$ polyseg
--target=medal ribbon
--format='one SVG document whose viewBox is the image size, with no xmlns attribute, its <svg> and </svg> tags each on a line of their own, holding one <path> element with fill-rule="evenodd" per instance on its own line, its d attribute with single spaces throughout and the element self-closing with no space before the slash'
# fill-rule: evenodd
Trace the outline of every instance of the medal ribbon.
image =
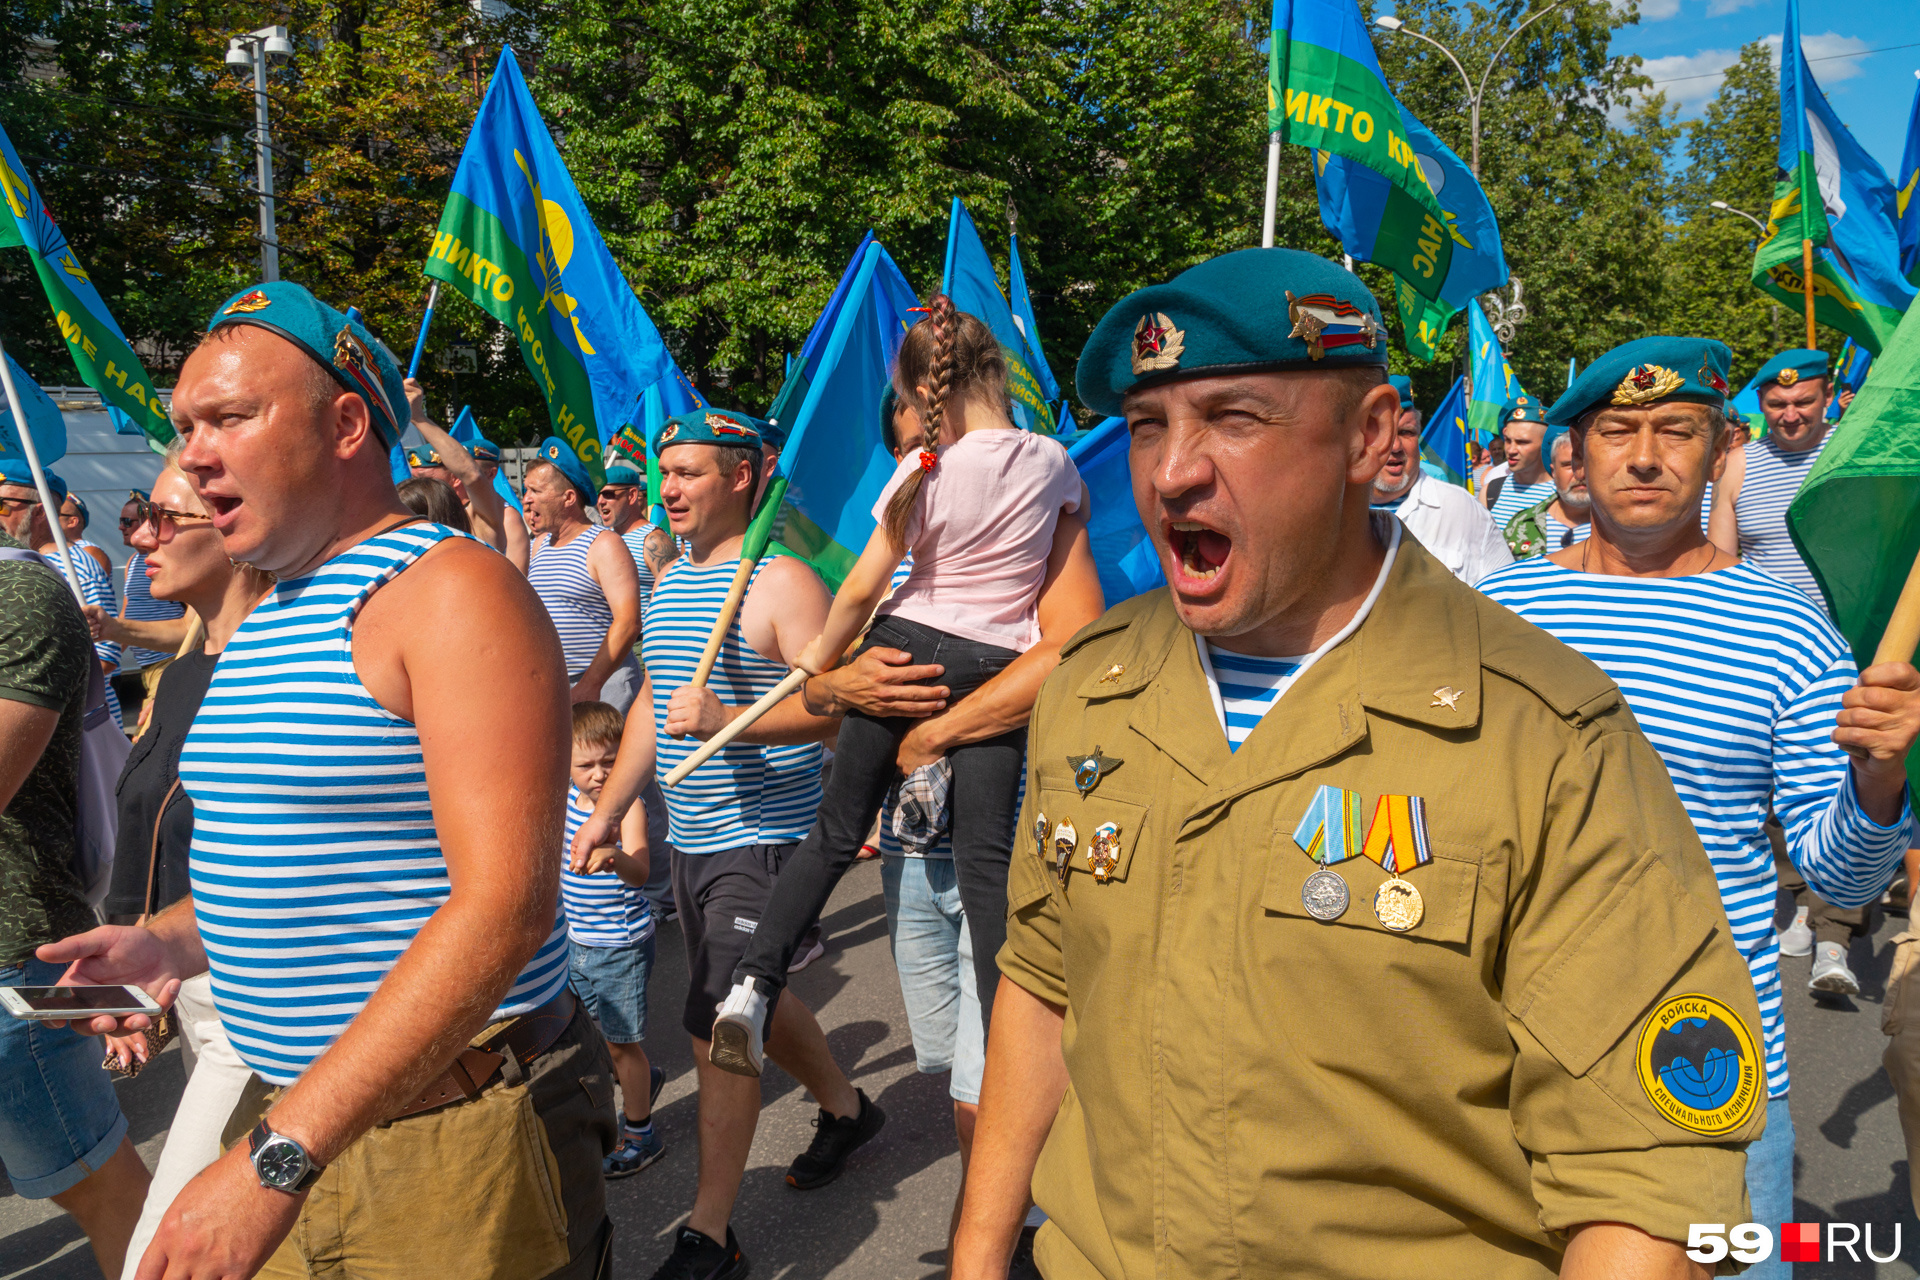
<svg viewBox="0 0 1920 1280">
<path fill-rule="evenodd" d="M 1293 834 L 1294 841 L 1310 858 L 1324 866 L 1331 866 L 1356 856 L 1362 851 L 1358 813 L 1361 798 L 1358 793 L 1323 784 L 1318 788 L 1305 814 Z"/>
<path fill-rule="evenodd" d="M 1401 871 L 1426 864 L 1432 860 L 1425 823 L 1423 798 L 1416 796 L 1384 795 L 1379 798 L 1362 852 L 1391 875 L 1399 875 Z"/>
</svg>

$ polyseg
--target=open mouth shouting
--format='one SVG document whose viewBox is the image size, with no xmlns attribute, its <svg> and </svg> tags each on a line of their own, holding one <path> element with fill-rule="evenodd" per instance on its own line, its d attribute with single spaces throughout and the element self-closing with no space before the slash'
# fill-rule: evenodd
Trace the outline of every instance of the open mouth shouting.
<svg viewBox="0 0 1920 1280">
<path fill-rule="evenodd" d="M 1232 556 L 1232 540 L 1226 535 L 1193 520 L 1175 520 L 1168 523 L 1167 534 L 1175 570 L 1175 586 L 1183 591 L 1203 594 L 1212 588 L 1221 570 Z"/>
</svg>

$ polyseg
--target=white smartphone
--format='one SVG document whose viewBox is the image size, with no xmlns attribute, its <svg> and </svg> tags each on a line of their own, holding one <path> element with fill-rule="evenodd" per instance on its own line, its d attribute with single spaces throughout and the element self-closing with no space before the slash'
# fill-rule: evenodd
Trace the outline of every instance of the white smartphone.
<svg viewBox="0 0 1920 1280">
<path fill-rule="evenodd" d="M 81 986 L 0 986 L 0 1006 L 15 1017 L 25 1020 L 73 1020 L 105 1015 L 126 1016 L 139 1013 L 157 1017 L 163 1010 L 140 988 L 122 985 L 85 985 Z"/>
</svg>

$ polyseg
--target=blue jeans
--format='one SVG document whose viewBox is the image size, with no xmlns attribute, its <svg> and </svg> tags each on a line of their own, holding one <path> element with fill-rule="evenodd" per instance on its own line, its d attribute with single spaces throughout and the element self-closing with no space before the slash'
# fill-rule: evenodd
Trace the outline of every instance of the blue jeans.
<svg viewBox="0 0 1920 1280">
<path fill-rule="evenodd" d="M 100 1066 L 104 1051 L 100 1037 L 0 1014 L 0 1157 L 16 1192 L 27 1199 L 45 1199 L 73 1188 L 102 1166 L 127 1135 L 128 1124 L 106 1071 Z M 68 966 L 29 959 L 23 966 L 0 970 L 0 985 L 53 985 Z"/>
<path fill-rule="evenodd" d="M 883 858 L 881 872 L 889 935 L 915 1050 L 917 1069 L 925 1074 L 951 1070 L 949 1092 L 956 1101 L 978 1104 L 984 1065 L 984 1029 L 970 954 L 970 936 L 951 859 L 890 856 Z"/>
<path fill-rule="evenodd" d="M 570 977 L 575 991 L 609 1043 L 626 1045 L 644 1042 L 647 1024 L 647 996 L 650 973 L 655 957 L 655 936 L 650 933 L 644 940 L 622 947 L 594 947 L 568 939 Z"/>
<path fill-rule="evenodd" d="M 1790 1280 L 1794 1265 L 1780 1258 L 1779 1232 L 1783 1223 L 1794 1221 L 1793 1182 L 1794 1126 L 1787 1096 L 1768 1101 L 1765 1133 L 1747 1149 L 1746 1181 L 1750 1202 L 1750 1220 L 1766 1227 L 1775 1237 L 1775 1251 L 1766 1261 L 1751 1265 L 1743 1274 L 1746 1280 Z"/>
</svg>

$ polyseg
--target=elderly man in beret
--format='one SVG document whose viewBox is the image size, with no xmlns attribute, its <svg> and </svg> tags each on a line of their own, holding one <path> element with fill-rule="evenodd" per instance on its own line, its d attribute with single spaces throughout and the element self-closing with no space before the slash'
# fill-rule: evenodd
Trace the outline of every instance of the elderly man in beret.
<svg viewBox="0 0 1920 1280">
<path fill-rule="evenodd" d="M 1511 562 L 1513 557 L 1486 509 L 1465 488 L 1429 474 L 1421 458 L 1421 416 L 1412 399 L 1409 381 L 1396 375 L 1388 379 L 1399 395 L 1399 408 L 1391 440 L 1373 484 L 1371 500 L 1374 509 L 1394 513 L 1410 533 L 1452 573 L 1470 586 L 1478 583 L 1488 573 Z"/>
<path fill-rule="evenodd" d="M 1751 1220 L 1770 1225 L 1793 1217 L 1793 1133 L 1778 957 L 1772 925 L 1777 884 L 1766 819 L 1777 813 L 1792 864 L 1819 892 L 1842 906 L 1859 906 L 1879 896 L 1899 863 L 1911 818 L 1904 761 L 1920 727 L 1920 674 L 1904 661 L 1857 672 L 1850 647 L 1807 596 L 1710 543 L 1698 525 L 1702 492 L 1728 453 L 1724 407 L 1728 349 L 1707 338 L 1649 337 L 1625 344 L 1592 363 L 1549 412 L 1554 429 L 1567 428 L 1591 496 L 1591 535 L 1584 541 L 1494 574 L 1481 590 L 1587 656 L 1615 679 L 1659 754 L 1712 862 L 1731 931 L 1758 997 L 1766 1061 L 1767 1131 L 1747 1152 Z M 1746 1274 L 1785 1277 L 1791 1268 L 1775 1257 Z"/>
<path fill-rule="evenodd" d="M 361 325 L 288 281 L 247 288 L 223 304 L 181 370 L 170 413 L 186 444 L 179 457 L 232 556 L 279 578 L 225 647 L 178 764 L 195 816 L 189 896 L 141 928 L 102 928 L 41 948 L 41 959 L 71 963 L 70 981 L 139 984 L 166 1005 L 184 978 L 208 970 L 227 1035 L 254 1075 L 226 1129 L 227 1152 L 179 1192 L 136 1270 L 140 1280 L 353 1275 L 588 1278 L 602 1274 L 611 1239 L 600 1160 L 613 1147 L 612 1071 L 604 1041 L 567 985 L 566 933 L 557 893 L 571 732 L 560 646 L 533 590 L 504 558 L 451 529 L 421 522 L 396 496 L 388 454 L 407 418 L 407 399 L 391 354 Z"/>
<path fill-rule="evenodd" d="M 1398 415 L 1377 302 L 1353 274 L 1308 253 L 1262 248 L 1230 254 L 1127 297 L 1106 315 L 1080 356 L 1079 393 L 1092 408 L 1128 419 L 1135 501 L 1160 553 L 1169 586 L 1116 607 L 1070 642 L 1033 715 L 1028 786 L 1010 873 L 1008 933 L 954 1273 L 968 1279 L 1001 1273 L 1031 1192 L 1048 1215 L 1034 1257 L 1050 1279 L 1155 1275 L 1631 1277 L 1703 1275 L 1683 1253 L 1690 1223 L 1746 1221 L 1743 1150 L 1765 1119 L 1758 1007 L 1698 837 L 1614 684 L 1590 662 L 1465 586 L 1368 499 Z"/>
</svg>

